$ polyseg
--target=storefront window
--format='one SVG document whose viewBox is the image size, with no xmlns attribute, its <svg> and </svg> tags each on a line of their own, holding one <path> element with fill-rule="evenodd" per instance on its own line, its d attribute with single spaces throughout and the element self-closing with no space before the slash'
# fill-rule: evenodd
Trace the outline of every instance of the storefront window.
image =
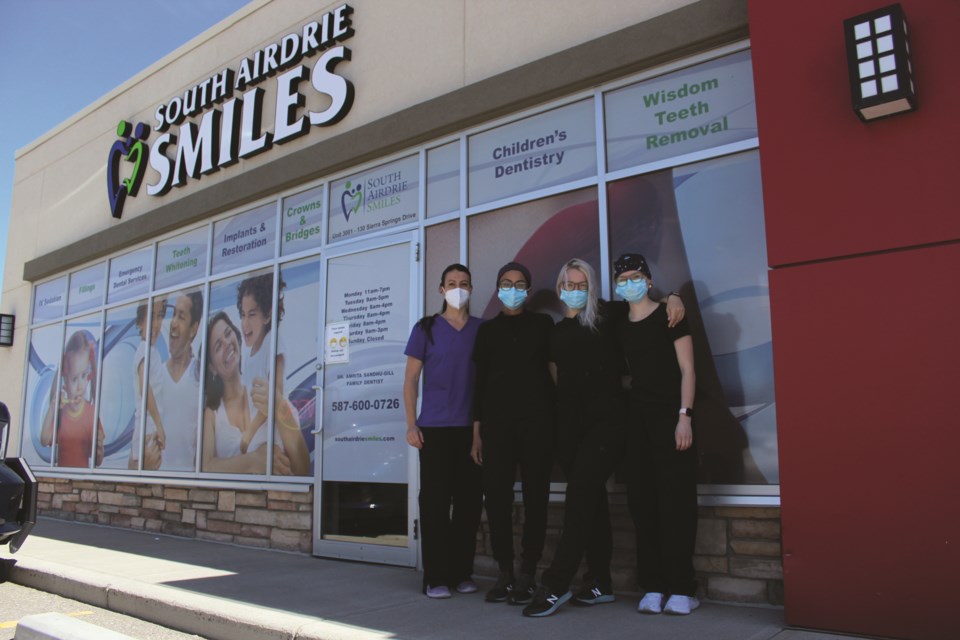
<svg viewBox="0 0 960 640">
<path fill-rule="evenodd" d="M 459 210 L 460 188 L 460 145 L 458 140 L 427 151 L 427 218 L 453 212 Z"/>
<path fill-rule="evenodd" d="M 314 476 L 314 437 L 312 433 L 318 426 L 316 401 L 318 338 L 321 334 L 319 316 L 321 288 L 320 283 L 321 260 L 315 258 L 304 260 L 281 266 L 276 328 L 277 339 L 276 354 L 275 425 L 274 442 L 280 444 L 298 464 L 290 467 L 291 475 Z M 279 470 L 275 467 L 273 473 L 277 476 Z"/>
<path fill-rule="evenodd" d="M 66 300 L 67 278 L 62 277 L 51 281 L 37 285 L 35 289 L 32 322 L 37 323 L 63 318 Z"/>
<path fill-rule="evenodd" d="M 319 247 L 322 241 L 321 231 L 323 215 L 323 200 L 324 190 L 322 186 L 296 194 L 284 199 L 282 206 L 282 234 L 281 255 L 289 255 Z"/>
<path fill-rule="evenodd" d="M 328 241 L 332 242 L 349 239 L 382 231 L 417 221 L 419 208 L 419 155 L 414 155 L 335 181 L 331 183 L 328 228 Z"/>
<path fill-rule="evenodd" d="M 156 318 L 155 331 L 151 332 L 147 300 L 137 304 L 126 305 L 108 310 L 106 316 L 101 364 L 100 400 L 98 404 L 99 418 L 104 430 L 104 457 L 101 468 L 126 469 L 131 467 L 130 462 L 139 459 L 131 453 L 134 434 L 139 435 L 142 410 L 142 391 L 147 369 L 151 364 L 155 367 L 160 365 L 160 357 L 156 350 L 156 342 L 159 335 L 159 322 L 163 316 Z M 156 404 L 148 402 L 148 430 L 152 430 L 156 411 Z M 153 416 L 149 411 L 152 406 Z"/>
<path fill-rule="evenodd" d="M 81 468 L 98 467 L 102 464 L 104 452 L 104 436 L 103 427 L 96 418 L 95 408 L 100 339 L 100 313 L 73 319 L 66 323 L 65 339 L 60 360 L 58 392 L 50 397 L 51 405 L 42 426 L 40 439 L 43 446 L 54 445 L 53 461 L 56 466 Z M 59 405 L 56 422 L 52 420 L 54 404 Z"/>
<path fill-rule="evenodd" d="M 212 270 L 213 274 L 221 273 L 272 259 L 274 255 L 274 245 L 276 233 L 276 203 L 270 203 L 247 212 L 217 222 L 214 226 L 213 255 L 213 265 Z"/>
<path fill-rule="evenodd" d="M 61 351 L 63 327 L 61 323 L 34 329 L 31 333 L 26 375 L 26 389 L 22 454 L 31 466 L 38 467 L 50 466 L 53 456 L 52 437 L 40 438 L 45 424 L 54 425 L 59 407 L 58 396 L 58 375 Z M 42 295 L 49 295 L 49 288 L 42 293 L 38 286 L 37 295 L 38 300 L 42 300 Z M 66 279 L 61 279 L 64 286 Z"/>
<path fill-rule="evenodd" d="M 596 138 L 593 100 L 584 100 L 471 136 L 468 143 L 469 183 L 469 205 L 473 206 L 540 189 L 596 175 Z"/>
<path fill-rule="evenodd" d="M 67 313 L 72 314 L 93 309 L 101 305 L 104 300 L 105 263 L 100 263 L 70 274 Z"/>
<path fill-rule="evenodd" d="M 454 220 L 431 226 L 425 229 L 424 309 L 424 315 L 439 312 L 442 301 L 437 292 L 442 272 L 448 265 L 460 262 L 460 220 Z"/>
<path fill-rule="evenodd" d="M 607 170 L 612 171 L 648 163 L 730 143 L 758 137 L 750 51 L 744 51 L 610 92 L 604 96 L 607 161 Z"/>
<path fill-rule="evenodd" d="M 163 311 L 161 330 L 156 339 L 156 350 L 162 361 L 162 366 L 150 366 L 148 372 L 148 386 L 155 399 L 164 432 L 163 443 L 158 433 L 150 431 L 149 422 L 143 439 L 142 466 L 143 470 L 176 471 L 196 471 L 201 365 L 200 358 L 204 324 L 203 319 L 204 297 L 200 288 L 191 288 L 153 298 L 154 309 Z"/>
<path fill-rule="evenodd" d="M 155 289 L 163 289 L 183 283 L 199 279 L 206 275 L 207 265 L 208 227 L 204 226 L 157 243 L 157 259 Z"/>
<path fill-rule="evenodd" d="M 201 471 L 227 473 L 265 474 L 270 450 L 268 416 L 269 389 L 272 367 L 272 308 L 273 274 L 269 269 L 213 283 L 210 288 L 210 300 L 206 327 L 206 354 Z"/>
<path fill-rule="evenodd" d="M 757 151 L 734 156 L 634 177 L 608 185 L 610 255 L 614 257 L 624 252 L 639 252 L 648 259 L 658 296 L 675 289 L 682 294 L 694 341 L 697 379 L 696 422 L 704 426 L 697 431 L 701 484 L 779 484 L 768 285 L 759 160 Z"/>
<path fill-rule="evenodd" d="M 560 269 L 567 260 L 578 257 L 597 266 L 600 248 L 598 208 L 595 188 L 588 188 L 514 206 L 470 218 L 468 227 L 470 266 L 473 276 L 474 291 L 471 300 L 471 314 L 487 318 L 495 316 L 500 309 L 495 280 L 500 267 L 510 261 L 518 261 L 530 269 L 533 282 L 526 304 L 528 310 L 551 311 L 558 318 L 561 311 L 560 303 L 554 291 L 554 285 Z"/>
<path fill-rule="evenodd" d="M 151 283 L 152 247 L 148 247 L 116 257 L 110 260 L 107 299 L 108 304 L 140 296 L 146 296 L 149 292 Z"/>
</svg>

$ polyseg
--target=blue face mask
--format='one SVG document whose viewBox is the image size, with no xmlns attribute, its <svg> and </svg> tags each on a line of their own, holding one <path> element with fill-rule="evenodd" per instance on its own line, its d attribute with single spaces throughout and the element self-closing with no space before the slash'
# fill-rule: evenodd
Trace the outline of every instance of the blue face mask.
<svg viewBox="0 0 960 640">
<path fill-rule="evenodd" d="M 618 284 L 615 289 L 616 293 L 629 302 L 639 302 L 648 294 L 648 286 L 647 281 L 643 278 L 638 284 L 628 280 L 625 284 Z"/>
<path fill-rule="evenodd" d="M 515 310 L 522 306 L 523 303 L 527 296 L 528 291 L 519 291 L 515 288 L 512 287 L 508 289 L 498 289 L 498 297 L 501 301 L 508 309 Z"/>
<path fill-rule="evenodd" d="M 563 289 L 560 293 L 560 300 L 568 307 L 575 310 L 583 309 L 587 305 L 588 297 L 588 292 L 577 290 L 569 291 Z"/>
</svg>

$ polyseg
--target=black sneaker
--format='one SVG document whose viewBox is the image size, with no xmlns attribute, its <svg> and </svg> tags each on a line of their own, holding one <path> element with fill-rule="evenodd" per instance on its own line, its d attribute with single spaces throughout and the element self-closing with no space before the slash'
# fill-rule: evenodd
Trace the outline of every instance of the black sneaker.
<svg viewBox="0 0 960 640">
<path fill-rule="evenodd" d="M 532 576 L 525 574 L 520 574 L 519 578 L 513 583 L 513 588 L 508 597 L 508 603 L 512 605 L 525 605 L 531 602 L 535 592 L 536 584 Z"/>
<path fill-rule="evenodd" d="M 485 601 L 494 603 L 505 602 L 511 594 L 514 588 L 514 577 L 512 573 L 508 572 L 500 572 L 496 583 L 493 588 L 488 591 L 485 596 Z"/>
<path fill-rule="evenodd" d="M 560 595 L 553 593 L 542 584 L 536 591 L 532 598 L 531 602 L 522 611 L 523 615 L 529 617 L 543 617 L 551 615 L 557 611 L 564 603 L 571 599 L 572 595 L 570 590 Z"/>
<path fill-rule="evenodd" d="M 605 603 L 610 603 L 616 600 L 611 588 L 601 586 L 596 582 L 590 582 L 581 589 L 573 599 L 573 604 L 580 606 L 588 606 Z"/>
</svg>

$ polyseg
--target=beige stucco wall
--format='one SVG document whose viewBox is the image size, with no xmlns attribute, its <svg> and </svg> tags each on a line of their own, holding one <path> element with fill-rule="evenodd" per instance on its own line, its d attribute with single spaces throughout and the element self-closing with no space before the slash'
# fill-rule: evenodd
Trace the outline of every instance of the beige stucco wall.
<svg viewBox="0 0 960 640">
<path fill-rule="evenodd" d="M 22 277 L 25 263 L 112 227 L 137 223 L 137 218 L 241 174 L 421 103 L 690 4 L 694 0 L 601 0 L 589 3 L 570 0 L 351 0 L 354 36 L 343 43 L 352 50 L 353 60 L 341 63 L 336 71 L 353 83 L 357 94 L 351 111 L 339 124 L 324 128 L 313 127 L 306 136 L 172 190 L 163 197 L 148 197 L 144 189 L 158 178 L 149 168 L 139 197 L 127 199 L 122 222 L 111 217 L 106 195 L 106 157 L 120 119 L 153 123 L 154 108 L 226 67 L 236 70 L 243 58 L 343 3 L 318 4 L 312 0 L 254 0 L 247 7 L 169 55 L 24 149 L 17 153 L 1 312 L 17 314 L 16 348 L 0 350 L 0 390 L 19 425 L 24 356 L 32 288 Z M 273 131 L 274 81 L 259 84 L 268 92 L 264 100 L 263 130 Z M 307 96 L 307 108 L 324 106 L 307 81 L 300 90 Z M 216 212 L 244 203 L 218 201 Z M 315 56 L 304 63 L 313 68 Z"/>
</svg>

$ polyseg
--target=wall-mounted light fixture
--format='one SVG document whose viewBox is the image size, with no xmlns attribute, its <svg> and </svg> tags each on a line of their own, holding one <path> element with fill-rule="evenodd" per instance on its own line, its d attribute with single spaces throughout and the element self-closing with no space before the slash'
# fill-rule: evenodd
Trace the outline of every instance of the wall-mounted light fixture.
<svg viewBox="0 0 960 640">
<path fill-rule="evenodd" d="M 858 117 L 864 122 L 915 109 L 917 105 L 906 20 L 900 4 L 895 4 L 844 20 L 848 64 L 853 107 Z"/>
<path fill-rule="evenodd" d="M 0 314 L 0 347 L 8 347 L 13 346 L 15 319 L 15 315 Z"/>
</svg>

